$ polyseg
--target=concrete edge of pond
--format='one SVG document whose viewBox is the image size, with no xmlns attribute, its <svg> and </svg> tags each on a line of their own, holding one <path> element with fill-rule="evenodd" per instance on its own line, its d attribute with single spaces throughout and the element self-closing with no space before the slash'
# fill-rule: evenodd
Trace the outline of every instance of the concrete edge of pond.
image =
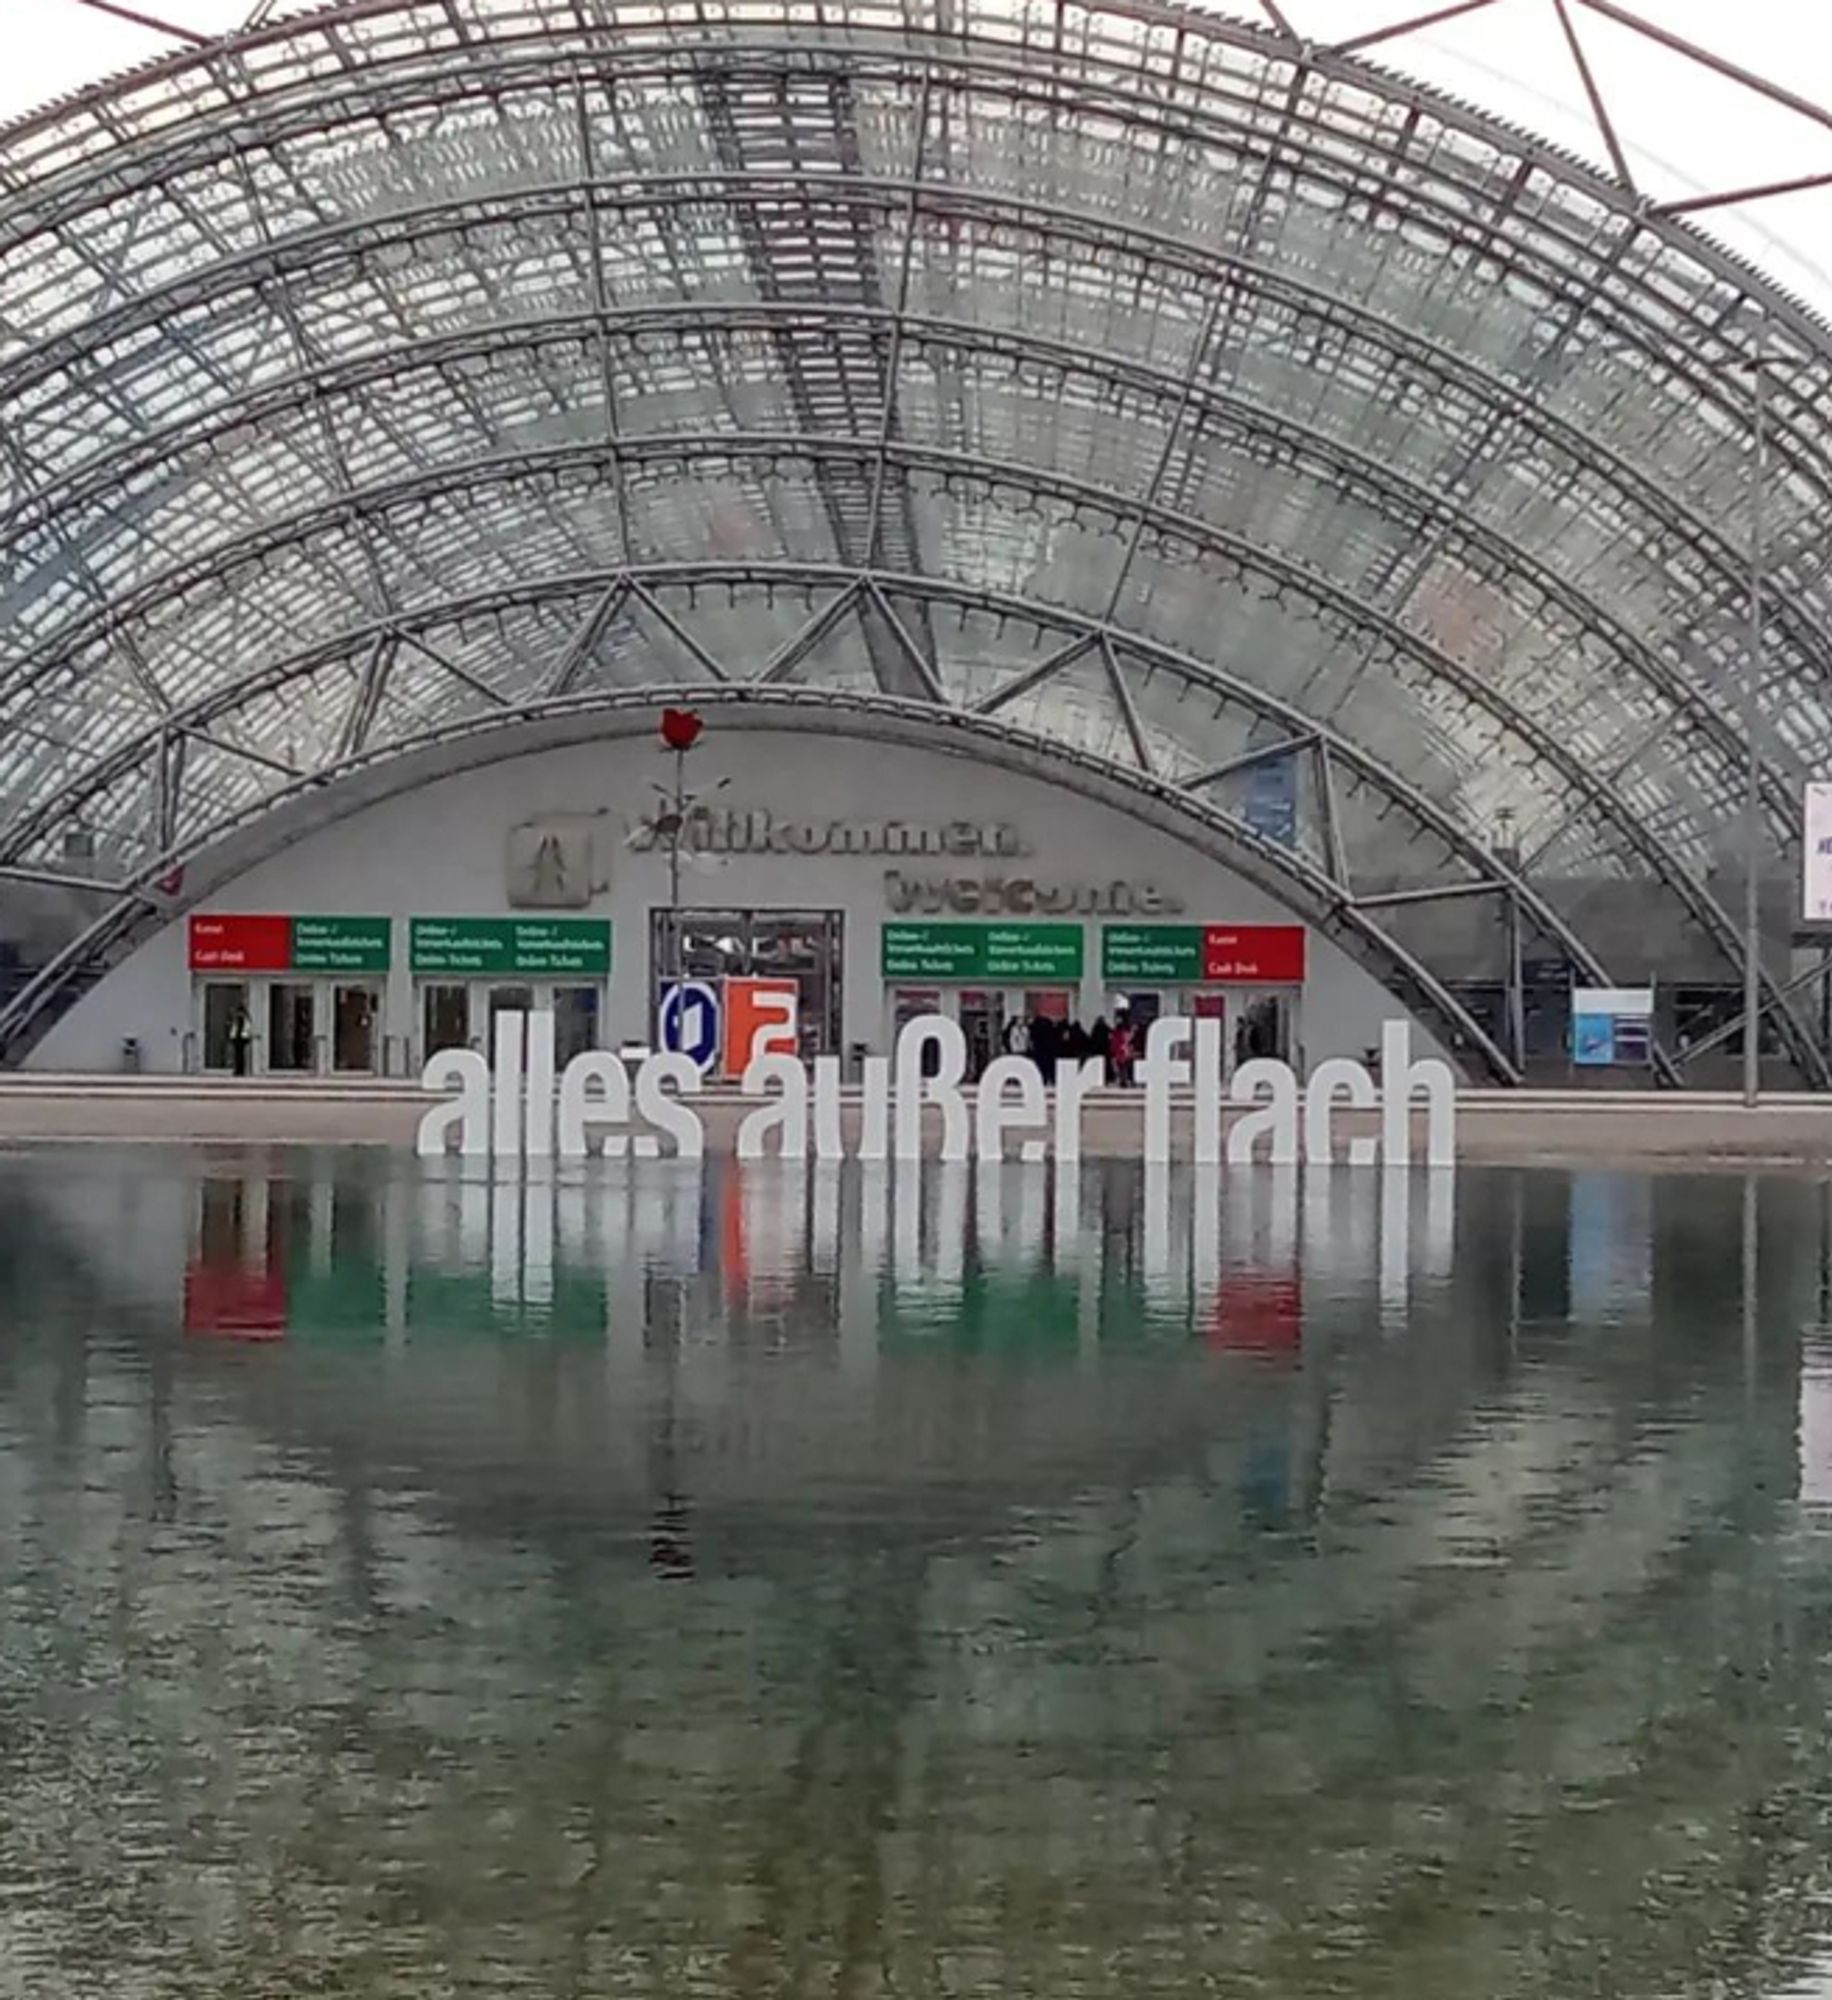
<svg viewBox="0 0 1832 2000">
<path fill-rule="evenodd" d="M 411 1083 L 370 1079 L 282 1083 L 190 1078 L 53 1076 L 29 1073 L 0 1077 L 0 1143 L 145 1142 L 410 1146 L 429 1098 Z M 1751 1109 L 1723 1093 L 1467 1092 L 1459 1100 L 1458 1152 L 1468 1164 L 1832 1169 L 1832 1097 L 1778 1095 Z M 1088 1098 L 1083 1125 L 1084 1153 L 1093 1159 L 1138 1157 L 1143 1113 L 1138 1091 L 1105 1091 Z M 730 1152 L 737 1124 L 756 1101 L 715 1088 L 697 1100 L 711 1153 Z M 1187 1096 L 1173 1112 L 1173 1150 L 1179 1158 L 1189 1153 Z M 1340 1110 L 1335 1125 L 1341 1139 L 1374 1129 L 1372 1116 Z M 856 1139 L 857 1097 L 848 1092 L 841 1119 L 849 1152 Z"/>
</svg>

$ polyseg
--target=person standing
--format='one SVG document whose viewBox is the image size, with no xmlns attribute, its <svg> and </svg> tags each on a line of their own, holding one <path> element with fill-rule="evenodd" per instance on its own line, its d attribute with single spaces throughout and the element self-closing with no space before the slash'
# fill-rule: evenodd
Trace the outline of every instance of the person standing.
<svg viewBox="0 0 1832 2000">
<path fill-rule="evenodd" d="M 1112 1082 L 1111 1055 L 1111 1034 L 1109 1026 L 1104 1016 L 1097 1016 L 1089 1031 L 1087 1052 L 1090 1057 L 1099 1059 L 1102 1065 L 1102 1081 Z"/>
<path fill-rule="evenodd" d="M 1133 1084 L 1136 1053 L 1134 1028 L 1128 1014 L 1118 1012 L 1110 1033 L 1109 1050 L 1109 1066 L 1113 1081 L 1122 1087 L 1129 1087 Z"/>
</svg>

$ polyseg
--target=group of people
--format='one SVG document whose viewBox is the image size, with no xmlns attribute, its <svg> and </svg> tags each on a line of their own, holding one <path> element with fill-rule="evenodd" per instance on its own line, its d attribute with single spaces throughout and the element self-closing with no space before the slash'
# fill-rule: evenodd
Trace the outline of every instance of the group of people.
<svg viewBox="0 0 1832 2000">
<path fill-rule="evenodd" d="M 1078 1022 L 1039 1013 L 1027 1021 L 1014 1015 L 1004 1029 L 1004 1052 L 1024 1056 L 1035 1062 L 1046 1084 L 1054 1081 L 1058 1064 L 1098 1058 L 1104 1065 L 1106 1082 L 1127 1087 L 1133 1083 L 1140 1040 L 1126 1007 L 1118 1006 L 1111 1024 L 1102 1015 L 1086 1030 Z"/>
</svg>

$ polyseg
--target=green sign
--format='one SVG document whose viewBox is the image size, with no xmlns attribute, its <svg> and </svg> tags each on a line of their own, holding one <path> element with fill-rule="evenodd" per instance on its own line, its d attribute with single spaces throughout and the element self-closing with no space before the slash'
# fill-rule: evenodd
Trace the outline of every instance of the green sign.
<svg viewBox="0 0 1832 2000">
<path fill-rule="evenodd" d="M 1189 925 L 1105 926 L 1102 937 L 1102 971 L 1105 981 L 1140 980 L 1156 984 L 1199 984 L 1204 978 L 1205 932 L 1202 926 Z"/>
<path fill-rule="evenodd" d="M 416 974 L 445 973 L 472 976 L 607 975 L 610 969 L 611 926 L 608 920 L 568 918 L 413 918 L 410 929 L 411 966 Z"/>
<path fill-rule="evenodd" d="M 885 923 L 881 935 L 881 967 L 884 977 L 954 981 L 1080 982 L 1084 971 L 1084 934 L 1081 925 L 1072 923 L 999 924 L 995 923 Z"/>
<path fill-rule="evenodd" d="M 330 973 L 387 973 L 392 961 L 392 921 L 385 917 L 320 917 L 300 916 L 292 919 L 292 970 L 303 972 Z"/>
</svg>

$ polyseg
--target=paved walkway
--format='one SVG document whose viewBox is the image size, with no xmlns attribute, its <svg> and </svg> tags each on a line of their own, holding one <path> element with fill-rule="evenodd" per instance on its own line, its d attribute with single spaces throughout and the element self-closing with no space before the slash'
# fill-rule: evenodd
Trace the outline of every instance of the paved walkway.
<svg viewBox="0 0 1832 2000">
<path fill-rule="evenodd" d="M 413 1084 L 380 1081 L 240 1082 L 223 1079 L 0 1075 L 0 1143 L 60 1141 L 179 1141 L 412 1146 L 420 1117 L 432 1101 Z M 1752 1112 L 1727 1093 L 1469 1092 L 1459 1098 L 1458 1152 L 1468 1162 L 1706 1165 L 1755 1162 L 1832 1168 L 1832 1096 L 1775 1095 Z M 1141 1143 L 1141 1093 L 1108 1091 L 1089 1096 L 1084 1121 L 1084 1152 L 1095 1157 L 1136 1157 Z M 715 1089 L 698 1100 L 710 1152 L 726 1151 L 750 1100 Z M 1342 1137 L 1373 1128 L 1372 1120 L 1338 1112 L 1337 1132 Z M 1187 1108 L 1174 1118 L 1173 1151 L 1188 1156 Z M 856 1094 L 848 1092 L 843 1119 L 849 1148 L 857 1128 Z"/>
</svg>

